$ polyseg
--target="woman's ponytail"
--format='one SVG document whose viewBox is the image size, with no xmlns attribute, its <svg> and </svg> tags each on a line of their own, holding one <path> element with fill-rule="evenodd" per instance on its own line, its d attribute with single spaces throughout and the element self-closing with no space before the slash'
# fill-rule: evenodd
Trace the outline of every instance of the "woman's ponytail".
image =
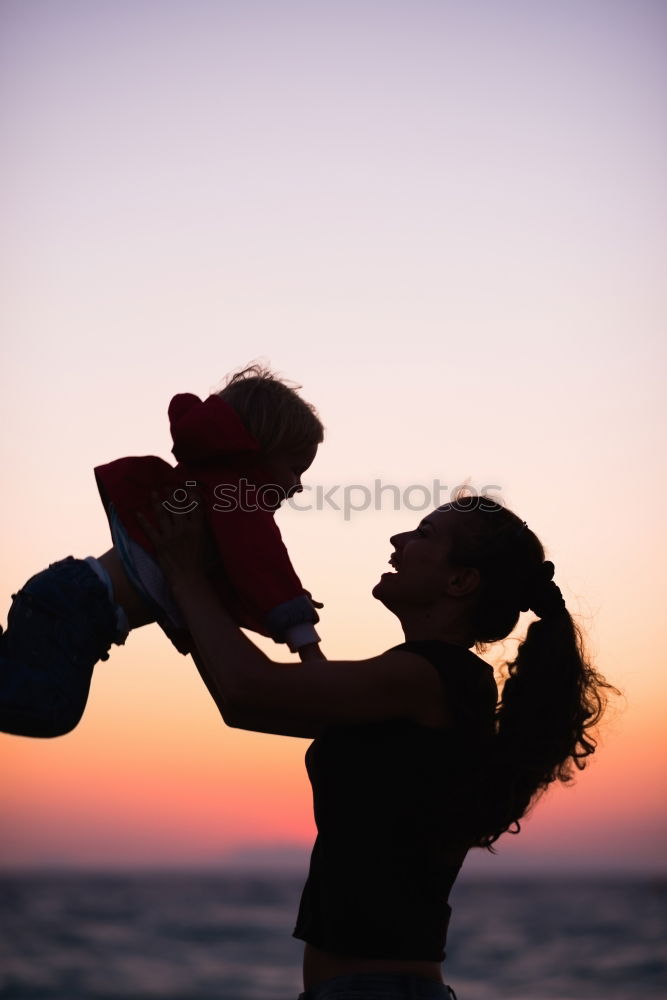
<svg viewBox="0 0 667 1000">
<path fill-rule="evenodd" d="M 596 747 L 596 741 L 591 731 L 600 720 L 606 703 L 606 691 L 610 686 L 586 659 L 580 630 L 564 607 L 558 613 L 547 615 L 531 624 L 514 660 L 507 664 L 507 674 L 497 712 L 497 731 L 485 797 L 486 826 L 479 845 L 489 847 L 507 830 L 519 832 L 519 821 L 537 797 L 555 780 L 570 782 L 576 769 L 582 770 Z"/>
<path fill-rule="evenodd" d="M 544 550 L 538 538 L 515 514 L 503 507 L 471 507 L 469 503 L 458 508 L 462 514 L 454 539 L 450 556 L 457 565 L 474 566 L 480 570 L 480 594 L 473 613 L 473 633 L 478 648 L 508 636 L 517 623 L 520 611 L 533 610 L 539 618 L 530 625 L 513 661 L 506 665 L 507 673 L 496 714 L 496 730 L 481 776 L 476 844 L 490 848 L 505 831 L 518 832 L 521 820 L 533 801 L 554 781 L 570 782 L 576 769 L 582 770 L 597 744 L 592 732 L 604 712 L 607 693 L 616 691 L 587 659 L 581 633 L 566 608 L 560 591 L 553 581 L 554 564 L 544 560 Z"/>
</svg>

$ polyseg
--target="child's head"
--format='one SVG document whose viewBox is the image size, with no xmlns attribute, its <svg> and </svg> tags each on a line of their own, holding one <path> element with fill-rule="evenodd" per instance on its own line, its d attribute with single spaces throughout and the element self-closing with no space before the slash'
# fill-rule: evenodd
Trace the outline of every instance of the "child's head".
<svg viewBox="0 0 667 1000">
<path fill-rule="evenodd" d="M 296 391 L 300 386 L 290 387 L 268 369 L 258 364 L 254 364 L 228 377 L 226 385 L 216 393 L 234 409 L 260 446 L 275 483 L 283 488 L 287 496 L 300 488 L 300 476 L 311 464 L 324 435 L 324 428 L 313 406 L 302 399 Z"/>
<path fill-rule="evenodd" d="M 267 368 L 256 363 L 228 377 L 226 385 L 216 393 L 235 410 L 247 428 L 257 440 L 266 456 L 279 451 L 297 451 L 316 448 L 322 441 L 324 429 L 313 406 L 302 399 L 296 391 L 300 386 L 290 387 Z"/>
</svg>

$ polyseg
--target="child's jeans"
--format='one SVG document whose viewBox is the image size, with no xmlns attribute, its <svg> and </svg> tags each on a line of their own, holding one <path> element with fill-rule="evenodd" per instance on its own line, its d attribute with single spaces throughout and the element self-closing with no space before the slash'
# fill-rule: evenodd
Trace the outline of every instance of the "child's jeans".
<svg viewBox="0 0 667 1000">
<path fill-rule="evenodd" d="M 93 668 L 100 659 L 107 659 L 110 645 L 115 641 L 117 632 L 116 608 L 104 584 L 85 560 L 67 557 L 31 578 L 15 596 L 8 616 L 7 630 L 0 637 L 0 730 L 11 734 L 35 737 L 52 737 L 62 735 L 73 729 L 80 719 L 87 701 Z"/>
</svg>

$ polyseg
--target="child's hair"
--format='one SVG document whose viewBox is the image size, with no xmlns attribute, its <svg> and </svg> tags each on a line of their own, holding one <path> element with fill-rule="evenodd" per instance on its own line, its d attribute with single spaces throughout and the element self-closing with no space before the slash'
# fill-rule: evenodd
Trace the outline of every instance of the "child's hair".
<svg viewBox="0 0 667 1000">
<path fill-rule="evenodd" d="M 603 713 L 608 692 L 618 693 L 595 668 L 586 655 L 581 632 L 567 610 L 559 590 L 552 580 L 554 564 L 544 559 L 544 549 L 538 538 L 513 512 L 482 497 L 468 497 L 448 506 L 458 511 L 450 558 L 457 565 L 478 568 L 481 586 L 473 617 L 474 638 L 478 649 L 507 636 L 517 624 L 520 612 L 531 609 L 539 616 L 528 629 L 514 659 L 506 665 L 507 674 L 496 714 L 496 733 L 479 800 L 477 845 L 490 848 L 504 831 L 518 832 L 522 816 L 553 781 L 570 782 L 576 769 L 582 770 L 597 746 L 592 732 Z"/>
<path fill-rule="evenodd" d="M 323 440 L 324 428 L 314 407 L 299 396 L 297 391 L 301 386 L 289 385 L 268 368 L 255 363 L 229 376 L 225 385 L 217 394 L 235 410 L 247 428 L 257 440 L 263 452 L 268 454 L 280 451 L 298 451 L 318 445 Z"/>
</svg>

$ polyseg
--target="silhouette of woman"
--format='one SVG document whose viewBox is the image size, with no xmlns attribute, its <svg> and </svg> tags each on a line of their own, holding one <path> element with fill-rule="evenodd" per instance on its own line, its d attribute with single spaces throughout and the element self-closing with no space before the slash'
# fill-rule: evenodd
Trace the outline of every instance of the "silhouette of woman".
<svg viewBox="0 0 667 1000">
<path fill-rule="evenodd" d="M 312 738 L 306 757 L 318 830 L 294 934 L 305 942 L 303 1000 L 400 1000 L 455 996 L 442 977 L 449 891 L 471 846 L 490 848 L 505 831 L 518 832 L 520 820 L 537 797 L 555 780 L 568 781 L 596 749 L 591 730 L 600 719 L 610 686 L 585 658 L 580 632 L 568 612 L 539 539 L 517 515 L 484 497 L 467 497 L 434 510 L 412 530 L 391 537 L 393 572 L 383 574 L 372 594 L 400 619 L 406 642 L 378 655 L 364 660 L 276 664 L 247 639 L 224 610 L 201 569 L 207 541 L 200 523 L 160 511 L 155 529 L 146 526 L 196 646 L 196 663 L 227 725 L 249 730 Z M 506 637 L 529 608 L 536 616 L 508 669 L 499 700 L 491 667 L 471 650 Z"/>
</svg>

